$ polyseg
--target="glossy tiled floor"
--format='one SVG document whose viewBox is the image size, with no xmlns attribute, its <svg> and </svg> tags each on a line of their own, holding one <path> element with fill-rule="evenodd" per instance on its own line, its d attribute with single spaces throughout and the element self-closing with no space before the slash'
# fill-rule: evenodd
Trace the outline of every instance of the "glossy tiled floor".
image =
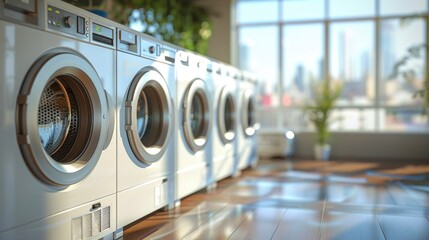
<svg viewBox="0 0 429 240">
<path fill-rule="evenodd" d="M 166 212 L 159 211 L 143 219 L 125 230 L 124 239 L 273 239 L 429 239 L 429 165 L 394 164 L 386 165 L 375 163 L 332 161 L 325 162 L 272 160 L 261 162 L 256 169 L 244 171 L 241 177 L 221 181 L 216 189 L 210 192 L 199 192 L 181 201 L 181 206 Z"/>
</svg>

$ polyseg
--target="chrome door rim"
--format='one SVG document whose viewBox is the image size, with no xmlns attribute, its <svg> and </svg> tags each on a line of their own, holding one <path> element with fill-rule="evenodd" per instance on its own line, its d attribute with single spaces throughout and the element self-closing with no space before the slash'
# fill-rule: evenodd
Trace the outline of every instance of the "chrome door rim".
<svg viewBox="0 0 429 240">
<path fill-rule="evenodd" d="M 252 89 L 248 89 L 244 91 L 242 101 L 242 108 L 241 119 L 242 129 L 246 137 L 250 137 L 254 135 L 256 131 L 255 126 L 256 122 L 254 118 L 255 110 L 254 96 L 254 92 Z"/>
<path fill-rule="evenodd" d="M 23 157 L 33 174 L 46 184 L 60 186 L 66 186 L 74 184 L 84 179 L 95 167 L 101 154 L 104 143 L 102 141 L 107 135 L 108 106 L 101 80 L 89 61 L 79 54 L 69 49 L 59 48 L 49 51 L 40 57 L 33 65 L 27 74 L 18 96 L 17 113 L 17 125 L 18 141 Z M 55 78 L 67 78 L 67 82 L 80 103 L 78 111 L 84 111 L 92 116 L 83 117 L 77 138 L 72 144 L 70 151 L 65 154 L 63 162 L 47 153 L 41 143 L 41 138 L 38 131 L 38 120 L 39 112 L 39 102 L 48 84 Z M 80 97 L 87 98 L 87 100 L 80 99 Z M 87 125 L 86 130 L 82 127 Z"/>
<path fill-rule="evenodd" d="M 207 143 L 209 137 L 212 120 L 212 114 L 211 105 L 209 104 L 208 91 L 207 87 L 204 81 L 200 79 L 194 79 L 189 85 L 184 96 L 183 101 L 183 132 L 187 143 L 190 148 L 194 153 L 203 149 Z M 192 125 L 192 105 L 195 98 L 199 99 L 202 107 L 202 111 L 203 115 L 202 120 L 202 125 L 200 130 L 198 136 L 194 136 Z"/>
<path fill-rule="evenodd" d="M 232 141 L 235 137 L 236 117 L 235 119 L 236 114 L 236 110 L 234 96 L 233 98 L 234 93 L 234 89 L 229 86 L 224 86 L 221 91 L 219 96 L 218 107 L 218 120 L 217 118 L 218 125 L 218 129 L 219 135 L 223 143 L 226 144 Z M 226 111 L 228 108 L 231 110 L 226 116 Z"/>
<path fill-rule="evenodd" d="M 158 161 L 163 155 L 167 148 L 172 129 L 173 110 L 170 95 L 166 81 L 159 72 L 152 68 L 145 68 L 140 71 L 136 75 L 130 86 L 125 104 L 125 128 L 130 146 L 136 158 L 141 162 L 147 164 L 151 164 Z M 145 107 L 144 135 L 140 136 L 141 131 L 139 131 L 137 122 L 138 117 L 137 114 L 139 107 L 139 100 L 143 93 L 144 99 Z M 163 109 L 154 117 L 158 117 L 160 121 L 154 123 L 156 128 L 147 129 L 151 116 L 148 115 L 151 110 L 153 104 Z M 157 111 L 160 109 L 154 109 Z"/>
</svg>

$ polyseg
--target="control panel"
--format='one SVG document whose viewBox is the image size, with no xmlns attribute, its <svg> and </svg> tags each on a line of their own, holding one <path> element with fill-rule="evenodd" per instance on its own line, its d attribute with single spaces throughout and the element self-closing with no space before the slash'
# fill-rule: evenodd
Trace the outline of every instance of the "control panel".
<svg viewBox="0 0 429 240">
<path fill-rule="evenodd" d="M 182 64 L 187 65 L 189 64 L 189 57 L 186 53 L 182 52 L 179 52 L 179 60 Z"/>
<path fill-rule="evenodd" d="M 86 18 L 67 11 L 53 6 L 48 4 L 47 9 L 47 27 L 50 29 L 75 36 L 81 38 L 87 39 L 89 36 L 89 20 Z"/>
<path fill-rule="evenodd" d="M 144 56 L 154 58 L 160 57 L 162 52 L 161 51 L 161 45 L 143 38 L 141 40 L 141 55 Z"/>
<path fill-rule="evenodd" d="M 106 27 L 97 23 L 93 22 L 92 23 L 92 41 L 93 41 L 111 46 L 114 46 L 114 31 L 112 28 Z"/>
<path fill-rule="evenodd" d="M 208 62 L 204 60 L 199 60 L 201 61 L 197 62 L 197 67 L 202 70 L 205 71 L 209 70 L 208 69 Z"/>
<path fill-rule="evenodd" d="M 174 63 L 175 62 L 176 50 L 172 48 L 166 47 L 168 46 L 163 46 L 163 51 L 166 62 L 167 61 L 171 63 Z"/>
<path fill-rule="evenodd" d="M 219 74 L 220 76 L 221 72 L 221 68 L 220 64 L 216 62 L 212 62 L 211 67 L 211 71 L 215 74 Z"/>
<path fill-rule="evenodd" d="M 2 19 L 11 20 L 20 24 L 28 26 L 43 29 L 43 24 L 43 2 L 39 0 L 40 1 L 34 0 L 0 0 L 0 18 Z"/>
<path fill-rule="evenodd" d="M 136 54 L 140 54 L 138 46 L 139 46 L 138 41 L 139 39 L 136 34 L 126 31 L 122 29 L 118 29 L 117 36 L 118 41 L 117 42 L 117 48 L 118 50 L 122 50 Z"/>
</svg>

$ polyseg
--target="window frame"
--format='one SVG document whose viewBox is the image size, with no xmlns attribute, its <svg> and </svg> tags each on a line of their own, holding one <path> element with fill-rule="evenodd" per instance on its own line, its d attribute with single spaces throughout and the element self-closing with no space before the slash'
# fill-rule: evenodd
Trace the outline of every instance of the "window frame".
<svg viewBox="0 0 429 240">
<path fill-rule="evenodd" d="M 375 16 L 332 18 L 329 17 L 329 0 L 324 0 L 324 18 L 313 20 L 283 20 L 283 2 L 287 0 L 277 0 L 279 5 L 278 14 L 278 21 L 273 22 L 253 23 L 236 23 L 237 3 L 244 1 L 264 1 L 262 0 L 233 0 L 232 4 L 231 13 L 232 36 L 231 41 L 234 50 L 230 53 L 233 65 L 240 66 L 239 51 L 239 32 L 240 28 L 260 26 L 276 26 L 278 30 L 278 48 L 281 53 L 278 57 L 279 58 L 278 69 L 278 77 L 277 82 L 280 90 L 278 96 L 274 96 L 279 104 L 278 106 L 260 106 L 261 110 L 266 111 L 271 111 L 276 110 L 281 112 L 286 110 L 295 111 L 303 108 L 299 106 L 283 106 L 282 101 L 284 82 L 284 75 L 283 64 L 284 60 L 283 47 L 284 37 L 283 30 L 285 26 L 320 23 L 324 25 L 324 68 L 324 77 L 330 81 L 329 77 L 330 65 L 330 28 L 332 23 L 340 23 L 364 21 L 369 21 L 374 22 L 374 45 L 375 57 L 374 62 L 375 92 L 375 100 L 373 105 L 366 105 L 362 106 L 356 105 L 346 105 L 336 106 L 333 110 L 350 109 L 355 109 L 360 111 L 366 109 L 374 109 L 375 113 L 375 132 L 392 132 L 389 130 L 382 129 L 381 118 L 382 111 L 395 110 L 422 110 L 422 105 L 405 106 L 385 105 L 381 103 L 381 85 L 382 77 L 380 72 L 381 64 L 381 22 L 384 20 L 405 18 L 414 14 L 410 14 L 381 15 L 380 6 L 380 0 L 375 0 Z M 429 45 L 429 0 L 427 0 L 427 8 L 422 10 L 421 15 L 426 29 L 425 37 L 426 45 Z M 425 78 L 428 79 L 429 75 L 429 48 L 427 46 L 425 56 Z M 285 114 L 275 114 L 276 128 L 284 128 L 282 116 Z M 428 124 L 424 130 L 429 131 Z M 308 130 L 305 126 L 302 130 Z M 414 132 L 412 131 L 400 131 L 403 132 Z"/>
</svg>

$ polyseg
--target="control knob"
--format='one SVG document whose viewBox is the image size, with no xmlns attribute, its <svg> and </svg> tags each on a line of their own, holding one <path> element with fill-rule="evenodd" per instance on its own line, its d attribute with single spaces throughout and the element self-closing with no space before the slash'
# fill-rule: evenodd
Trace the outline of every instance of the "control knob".
<svg viewBox="0 0 429 240">
<path fill-rule="evenodd" d="M 67 28 L 71 28 L 74 24 L 73 18 L 71 16 L 67 16 L 63 18 L 64 26 Z"/>
<path fill-rule="evenodd" d="M 153 54 L 155 51 L 155 47 L 154 46 L 150 46 L 149 49 L 149 53 Z"/>
</svg>

